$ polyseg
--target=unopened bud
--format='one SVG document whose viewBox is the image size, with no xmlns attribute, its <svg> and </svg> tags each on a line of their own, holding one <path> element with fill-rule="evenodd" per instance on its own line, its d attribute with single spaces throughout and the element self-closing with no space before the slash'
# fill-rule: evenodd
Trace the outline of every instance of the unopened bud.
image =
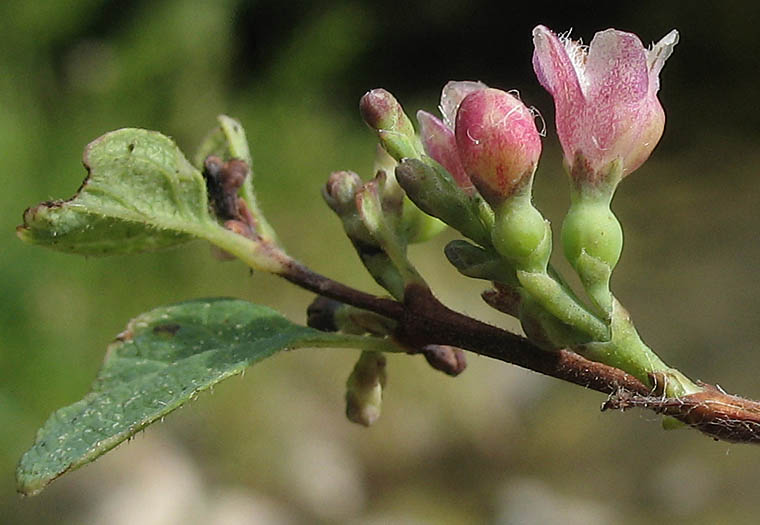
<svg viewBox="0 0 760 525">
<path fill-rule="evenodd" d="M 466 357 L 463 350 L 449 345 L 437 345 L 433 344 L 425 346 L 421 351 L 426 360 L 431 367 L 448 375 L 454 377 L 460 374 L 466 369 L 467 365 Z"/>
<path fill-rule="evenodd" d="M 323 190 L 323 197 L 329 207 L 340 216 L 356 212 L 355 195 L 357 190 L 361 187 L 362 183 L 361 179 L 356 173 L 349 171 L 338 171 L 331 174 Z"/>
<path fill-rule="evenodd" d="M 349 420 L 367 427 L 375 423 L 381 414 L 382 400 L 382 391 L 386 381 L 386 357 L 379 352 L 363 351 L 348 379 L 346 386 L 346 415 Z"/>
<path fill-rule="evenodd" d="M 489 88 L 475 91 L 465 97 L 459 106 L 456 120 L 455 133 L 458 152 L 464 169 L 482 196 L 492 205 L 498 205 L 515 193 L 524 183 L 529 183 L 535 170 L 541 151 L 541 143 L 532 112 L 517 98 L 500 90 Z"/>
<path fill-rule="evenodd" d="M 375 89 L 366 93 L 360 100 L 360 111 L 363 119 L 377 134 L 383 147 L 391 156 L 397 160 L 408 157 L 416 157 L 422 149 L 411 121 L 405 113 L 402 107 L 392 94 L 383 89 Z"/>
<path fill-rule="evenodd" d="M 372 129 L 379 130 L 388 130 L 393 131 L 407 135 L 414 135 L 414 130 L 413 125 L 403 110 L 402 106 L 392 94 L 385 89 L 379 88 L 367 92 L 360 100 L 360 111 L 362 116 L 365 121 Z"/>
</svg>

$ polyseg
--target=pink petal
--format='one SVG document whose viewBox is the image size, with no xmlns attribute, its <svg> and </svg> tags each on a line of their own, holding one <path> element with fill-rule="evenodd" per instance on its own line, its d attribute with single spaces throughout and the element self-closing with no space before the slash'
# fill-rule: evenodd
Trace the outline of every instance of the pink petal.
<svg viewBox="0 0 760 525">
<path fill-rule="evenodd" d="M 439 108 L 443 117 L 443 121 L 453 131 L 455 123 L 457 110 L 462 100 L 470 93 L 487 88 L 488 86 L 481 82 L 477 81 L 450 81 L 443 87 Z"/>
<path fill-rule="evenodd" d="M 636 35 L 611 29 L 595 34 L 590 46 L 585 67 L 585 81 L 588 87 L 586 93 L 588 99 L 597 99 L 600 103 L 619 104 L 628 104 L 640 102 L 648 92 L 649 78 L 646 49 Z"/>
<path fill-rule="evenodd" d="M 561 99 L 563 104 L 576 104 L 583 94 L 576 70 L 564 44 L 559 39 L 556 34 L 544 26 L 539 25 L 533 31 L 534 49 L 533 62 L 534 70 L 540 83 L 556 100 Z"/>
<path fill-rule="evenodd" d="M 461 163 L 456 147 L 456 142 L 453 130 L 430 113 L 421 110 L 416 114 L 420 127 L 420 134 L 426 153 L 444 167 L 454 178 L 458 186 L 468 191 L 474 188 Z"/>
<path fill-rule="evenodd" d="M 557 132 L 567 161 L 571 163 L 577 150 L 578 142 L 584 134 L 582 116 L 586 108 L 586 102 L 576 68 L 568 52 L 567 48 L 553 32 L 544 26 L 538 26 L 533 30 L 534 44 L 533 66 L 540 83 L 553 97 L 555 104 L 555 116 Z"/>
</svg>

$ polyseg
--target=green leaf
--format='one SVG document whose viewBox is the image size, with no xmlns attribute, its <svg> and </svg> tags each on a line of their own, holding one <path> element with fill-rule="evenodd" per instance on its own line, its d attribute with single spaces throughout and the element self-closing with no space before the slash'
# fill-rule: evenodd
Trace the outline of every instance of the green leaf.
<svg viewBox="0 0 760 525">
<path fill-rule="evenodd" d="M 17 234 L 22 240 L 62 251 L 87 255 L 110 255 L 150 251 L 173 246 L 198 238 L 205 239 L 241 259 L 254 269 L 277 273 L 282 271 L 284 263 L 269 243 L 255 242 L 224 228 L 209 212 L 206 184 L 201 172 L 191 165 L 171 139 L 157 132 L 128 128 L 107 133 L 86 146 L 83 161 L 89 173 L 76 195 L 68 200 L 45 202 L 24 211 L 24 224 L 17 228 Z M 234 143 L 239 150 L 244 136 L 240 126 L 227 119 L 224 123 L 237 133 Z M 261 239 L 268 241 L 274 240 L 274 234 L 260 215 Z M 245 190 L 253 203 L 252 188 L 244 186 Z"/>
<path fill-rule="evenodd" d="M 272 309 L 240 300 L 230 299 L 209 299 L 192 301 L 154 309 L 135 318 L 108 348 L 104 364 L 90 392 L 82 400 L 55 412 L 38 432 L 33 446 L 22 458 L 17 470 L 18 491 L 29 495 L 37 493 L 56 478 L 93 460 L 195 397 L 198 393 L 233 375 L 241 373 L 247 367 L 281 350 L 303 347 L 346 347 L 386 351 L 402 351 L 384 339 L 323 332 L 294 324 Z"/>
<path fill-rule="evenodd" d="M 83 159 L 88 175 L 77 194 L 69 200 L 45 202 L 24 212 L 24 223 L 17 231 L 20 238 L 31 243 L 44 245 L 58 250 L 89 255 L 107 255 L 148 251 L 176 245 L 219 227 L 209 213 L 205 182 L 201 173 L 190 164 L 173 141 L 160 133 L 139 129 L 121 129 L 101 136 L 86 147 Z"/>
<path fill-rule="evenodd" d="M 202 169 L 203 164 L 207 156 L 211 155 L 215 155 L 225 160 L 232 158 L 236 158 L 245 161 L 250 167 L 252 164 L 252 158 L 249 150 L 245 132 L 240 122 L 233 118 L 223 115 L 216 117 L 220 125 L 213 129 L 204 139 L 199 147 L 193 160 L 196 167 Z"/>
</svg>

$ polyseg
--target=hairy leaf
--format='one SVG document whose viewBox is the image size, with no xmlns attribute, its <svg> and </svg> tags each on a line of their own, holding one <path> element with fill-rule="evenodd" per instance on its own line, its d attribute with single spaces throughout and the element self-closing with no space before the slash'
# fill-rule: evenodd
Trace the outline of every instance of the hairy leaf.
<svg viewBox="0 0 760 525">
<path fill-rule="evenodd" d="M 281 350 L 302 347 L 347 347 L 388 350 L 390 344 L 380 339 L 322 332 L 292 323 L 276 312 L 266 307 L 235 299 L 212 299 L 192 301 L 155 309 L 135 318 L 108 348 L 104 364 L 90 392 L 82 400 L 55 412 L 38 432 L 33 446 L 22 458 L 17 470 L 18 490 L 25 494 L 35 494 L 56 478 L 95 459 L 144 428 L 190 400 L 200 392 L 233 375 L 241 373 L 246 367 Z"/>
<path fill-rule="evenodd" d="M 86 147 L 83 159 L 88 175 L 76 195 L 68 200 L 45 202 L 25 211 L 24 224 L 17 229 L 19 237 L 28 242 L 60 250 L 88 255 L 106 255 L 147 251 L 172 246 L 199 237 L 208 237 L 220 228 L 209 213 L 205 182 L 201 173 L 191 165 L 171 139 L 157 132 L 139 129 L 121 129 L 101 136 Z"/>
</svg>

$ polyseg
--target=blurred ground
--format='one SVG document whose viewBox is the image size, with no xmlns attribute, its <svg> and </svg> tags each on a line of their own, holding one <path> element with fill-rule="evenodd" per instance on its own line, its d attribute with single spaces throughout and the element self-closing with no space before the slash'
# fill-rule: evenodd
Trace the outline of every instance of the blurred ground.
<svg viewBox="0 0 760 525">
<path fill-rule="evenodd" d="M 370 431 L 350 425 L 343 417 L 343 385 L 355 354 L 348 351 L 301 351 L 279 355 L 221 386 L 93 464 L 63 478 L 37 497 L 22 499 L 14 494 L 13 469 L 40 425 L 54 409 L 79 399 L 89 388 L 107 344 L 128 319 L 154 306 L 202 296 L 232 295 L 268 304 L 301 321 L 311 296 L 262 274 L 251 277 L 241 264 L 217 262 L 202 243 L 159 254 L 88 260 L 22 245 L 13 234 L 25 207 L 46 199 L 70 196 L 85 176 L 79 160 L 83 145 L 108 130 L 129 126 L 156 129 L 173 136 L 189 155 L 220 112 L 238 117 L 246 126 L 254 154 L 257 188 L 262 206 L 292 252 L 319 271 L 374 291 L 318 192 L 331 169 L 352 169 L 369 176 L 374 142 L 357 115 L 356 104 L 364 90 L 382 86 L 396 93 L 408 110 L 436 108 L 439 87 L 448 79 L 481 79 L 499 88 L 519 89 L 525 101 L 540 108 L 550 127 L 536 187 L 536 202 L 558 225 L 568 196 L 554 136 L 552 104 L 531 73 L 531 28 L 539 22 L 589 40 L 594 32 L 611 26 L 636 32 L 647 44 L 677 27 L 683 39 L 663 71 L 661 98 L 669 116 L 665 135 L 653 158 L 621 187 L 615 206 L 626 232 L 626 248 L 613 285 L 646 339 L 667 360 L 695 378 L 719 383 L 728 390 L 759 398 L 757 296 L 760 114 L 757 98 L 760 7 L 751 2 L 567 2 L 557 10 L 482 2 L 339 2 L 325 3 L 148 1 L 4 2 L 0 7 L 0 155 L 4 170 L 0 199 L 0 523 L 221 523 L 652 523 L 755 523 L 760 507 L 760 449 L 716 443 L 690 431 L 665 432 L 651 413 L 599 413 L 600 395 L 472 355 L 469 369 L 455 380 L 432 371 L 417 357 L 391 357 L 383 417 Z M 458 278 L 439 254 L 447 238 L 413 250 L 414 258 L 444 300 L 461 311 L 514 327 L 481 306 L 478 296 L 483 284 Z"/>
</svg>

